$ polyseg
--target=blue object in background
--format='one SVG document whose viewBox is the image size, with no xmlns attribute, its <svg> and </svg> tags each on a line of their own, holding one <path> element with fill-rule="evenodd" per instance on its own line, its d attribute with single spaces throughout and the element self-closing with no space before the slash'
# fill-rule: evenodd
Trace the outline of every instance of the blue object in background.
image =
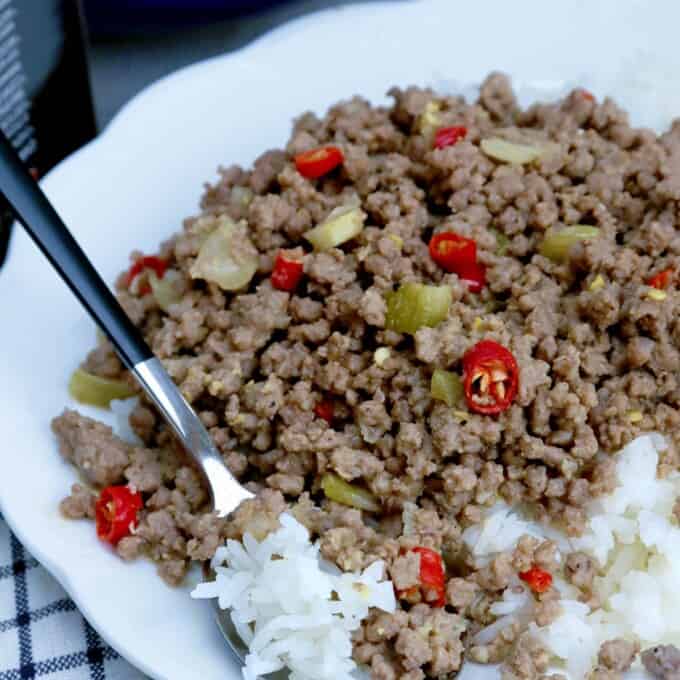
<svg viewBox="0 0 680 680">
<path fill-rule="evenodd" d="M 287 0 L 84 0 L 84 10 L 92 37 L 120 35 L 200 24 L 240 14 L 256 12 L 276 4 L 280 4 Z"/>
</svg>

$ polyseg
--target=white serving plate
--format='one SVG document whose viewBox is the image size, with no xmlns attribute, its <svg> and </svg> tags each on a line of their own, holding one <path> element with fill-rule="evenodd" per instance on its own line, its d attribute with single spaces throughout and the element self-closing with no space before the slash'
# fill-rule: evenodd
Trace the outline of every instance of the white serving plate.
<svg viewBox="0 0 680 680">
<path fill-rule="evenodd" d="M 680 107 L 678 32 L 680 5 L 672 2 L 619 1 L 519 2 L 425 0 L 348 6 L 312 15 L 280 28 L 238 52 L 187 68 L 153 85 L 128 104 L 98 139 L 65 161 L 43 181 L 44 188 L 104 277 L 110 281 L 126 265 L 128 252 L 135 247 L 153 253 L 157 243 L 179 228 L 182 217 L 195 213 L 203 181 L 214 177 L 218 163 L 250 163 L 265 149 L 284 145 L 292 118 L 309 108 L 320 113 L 336 100 L 357 93 L 382 103 L 390 85 L 425 84 L 452 89 L 452 83 L 478 83 L 490 70 L 503 69 L 514 77 L 525 101 L 579 83 L 598 95 L 613 94 L 645 125 L 665 125 Z M 94 342 L 92 323 L 22 231 L 16 231 L 7 267 L 0 273 L 0 375 L 2 379 L 0 504 L 6 520 L 29 549 L 58 579 L 100 634 L 125 657 L 153 678 L 235 680 L 240 676 L 212 621 L 209 604 L 189 600 L 188 587 L 172 590 L 163 584 L 147 561 L 126 565 L 98 542 L 91 523 L 62 520 L 56 508 L 76 476 L 58 455 L 48 422 L 69 403 L 66 389 L 68 376 Z M 497 676 L 492 669 L 464 673 L 479 680 Z"/>
</svg>

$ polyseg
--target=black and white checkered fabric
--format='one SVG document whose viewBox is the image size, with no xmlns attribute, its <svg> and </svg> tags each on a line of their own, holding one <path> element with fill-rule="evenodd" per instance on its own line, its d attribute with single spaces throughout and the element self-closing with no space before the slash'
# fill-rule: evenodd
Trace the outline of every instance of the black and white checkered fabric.
<svg viewBox="0 0 680 680">
<path fill-rule="evenodd" d="M 26 550 L 11 532 L 0 514 L 0 680 L 30 680 L 34 678 L 45 678 L 52 680 L 143 680 L 145 676 L 131 666 L 103 641 L 83 617 L 61 587 L 51 576 Z"/>
</svg>

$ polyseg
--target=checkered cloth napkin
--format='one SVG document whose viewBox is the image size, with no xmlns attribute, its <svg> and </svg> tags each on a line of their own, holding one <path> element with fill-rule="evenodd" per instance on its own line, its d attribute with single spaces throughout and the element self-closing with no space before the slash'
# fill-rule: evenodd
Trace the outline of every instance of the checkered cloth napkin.
<svg viewBox="0 0 680 680">
<path fill-rule="evenodd" d="M 145 676 L 131 666 L 102 640 L 83 617 L 61 587 L 27 551 L 10 531 L 0 513 L 0 680 L 30 680 L 34 678 L 45 678 L 52 680 L 144 680 Z"/>
</svg>

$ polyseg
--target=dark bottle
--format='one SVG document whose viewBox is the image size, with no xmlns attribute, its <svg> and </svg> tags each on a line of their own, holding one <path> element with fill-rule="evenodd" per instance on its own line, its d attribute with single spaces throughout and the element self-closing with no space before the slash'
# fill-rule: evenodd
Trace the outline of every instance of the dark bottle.
<svg viewBox="0 0 680 680">
<path fill-rule="evenodd" d="M 87 62 L 85 34 L 79 0 L 0 0 L 0 127 L 10 139 L 22 159 L 38 178 L 66 156 L 94 137 L 96 126 Z M 0 196 L 0 266 L 6 257 L 12 219 L 4 200 Z"/>
</svg>

